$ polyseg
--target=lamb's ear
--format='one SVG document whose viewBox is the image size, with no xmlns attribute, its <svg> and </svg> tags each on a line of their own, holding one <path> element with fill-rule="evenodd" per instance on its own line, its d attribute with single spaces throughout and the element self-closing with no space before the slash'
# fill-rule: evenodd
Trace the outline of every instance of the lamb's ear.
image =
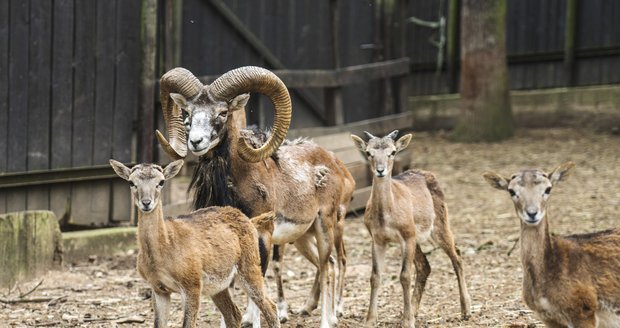
<svg viewBox="0 0 620 328">
<path fill-rule="evenodd" d="M 569 161 L 569 162 L 564 163 L 559 166 L 549 173 L 548 174 L 549 179 L 553 185 L 562 180 L 569 175 L 569 172 L 575 167 L 574 163 Z"/>
<path fill-rule="evenodd" d="M 128 181 L 130 176 L 131 170 L 123 164 L 122 163 L 112 159 L 110 159 L 109 162 L 112 167 L 118 176 Z"/>
<path fill-rule="evenodd" d="M 364 140 L 357 136 L 352 134 L 351 137 L 354 142 L 356 147 L 362 152 L 366 152 L 366 144 Z"/>
<path fill-rule="evenodd" d="M 239 95 L 234 98 L 229 102 L 229 106 L 228 106 L 230 111 L 234 111 L 236 110 L 245 108 L 248 102 L 250 97 L 250 93 L 245 93 L 240 95 Z"/>
<path fill-rule="evenodd" d="M 164 178 L 167 180 L 172 178 L 178 174 L 184 163 L 185 162 L 181 159 L 172 162 L 166 166 L 163 172 L 164 174 Z"/>
<path fill-rule="evenodd" d="M 407 134 L 403 136 L 396 141 L 396 148 L 397 152 L 399 152 L 405 149 L 409 144 L 411 140 L 412 136 L 412 134 Z"/>
<path fill-rule="evenodd" d="M 494 172 L 485 172 L 483 175 L 484 179 L 493 187 L 500 190 L 507 190 L 510 179 L 509 179 L 498 174 Z"/>
</svg>

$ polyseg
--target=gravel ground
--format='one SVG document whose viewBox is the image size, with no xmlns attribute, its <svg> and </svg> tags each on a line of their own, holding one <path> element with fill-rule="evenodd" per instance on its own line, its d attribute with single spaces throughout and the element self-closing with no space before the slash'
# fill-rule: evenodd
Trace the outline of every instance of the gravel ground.
<svg viewBox="0 0 620 328">
<path fill-rule="evenodd" d="M 480 176 L 484 171 L 495 170 L 506 175 L 529 166 L 548 170 L 570 159 L 578 164 L 572 175 L 553 191 L 550 213 L 552 233 L 565 234 L 601 230 L 618 225 L 614 220 L 620 212 L 620 184 L 616 170 L 620 155 L 620 137 L 571 129 L 520 130 L 516 137 L 506 142 L 487 144 L 468 144 L 452 143 L 439 134 L 416 134 L 410 146 L 413 150 L 412 167 L 435 171 L 447 196 L 452 228 L 464 260 L 466 277 L 472 299 L 472 317 L 466 321 L 460 320 L 457 283 L 447 256 L 429 244 L 423 245 L 432 269 L 416 323 L 420 327 L 531 327 L 542 326 L 521 300 L 521 269 L 518 246 L 511 253 L 519 234 L 519 224 L 508 196 L 488 186 Z M 0 303 L 0 325 L 17 326 L 34 326 L 143 327 L 152 326 L 153 315 L 151 311 L 148 288 L 135 271 L 135 251 L 107 258 L 91 258 L 89 262 L 67 264 L 63 271 L 52 272 L 43 277 L 43 283 L 26 298 L 40 301 L 9 304 Z M 339 327 L 358 327 L 363 321 L 368 306 L 370 267 L 370 239 L 361 219 L 354 216 L 348 220 L 345 238 L 349 262 L 345 290 L 346 314 L 339 320 Z M 379 327 L 397 327 L 402 309 L 402 293 L 399 281 L 400 249 L 395 245 L 388 249 L 382 292 L 379 297 Z M 309 292 L 315 270 L 290 246 L 286 254 L 286 293 L 292 310 L 300 309 Z M 200 312 L 199 327 L 219 327 L 219 315 L 212 302 L 205 297 Z M 315 310 L 308 318 L 293 313 L 283 327 L 318 327 L 321 311 Z M 12 291 L 0 290 L 0 298 L 14 297 L 33 288 L 41 279 L 28 282 L 22 282 Z M 181 321 L 180 297 L 173 296 L 172 325 L 179 326 Z M 242 309 L 245 298 L 238 290 L 235 298 Z M 267 276 L 272 296 L 276 288 L 272 276 Z"/>
</svg>

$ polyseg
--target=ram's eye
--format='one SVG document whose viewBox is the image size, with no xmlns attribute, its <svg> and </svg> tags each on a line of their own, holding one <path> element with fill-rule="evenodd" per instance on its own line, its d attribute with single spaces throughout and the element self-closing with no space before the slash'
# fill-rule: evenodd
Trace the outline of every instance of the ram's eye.
<svg viewBox="0 0 620 328">
<path fill-rule="evenodd" d="M 227 117 L 228 113 L 228 111 L 223 111 L 219 113 L 219 117 L 222 118 L 223 118 Z"/>
<path fill-rule="evenodd" d="M 508 191 L 511 196 L 512 197 L 516 196 L 516 192 L 512 189 L 508 189 Z"/>
<path fill-rule="evenodd" d="M 551 187 L 547 187 L 544 192 L 544 193 L 548 195 L 549 194 L 550 194 L 552 188 Z"/>
<path fill-rule="evenodd" d="M 163 187 L 164 185 L 164 180 L 161 180 L 158 185 L 159 187 Z"/>
<path fill-rule="evenodd" d="M 135 184 L 131 181 L 129 181 L 129 184 L 131 188 L 135 187 Z"/>
</svg>

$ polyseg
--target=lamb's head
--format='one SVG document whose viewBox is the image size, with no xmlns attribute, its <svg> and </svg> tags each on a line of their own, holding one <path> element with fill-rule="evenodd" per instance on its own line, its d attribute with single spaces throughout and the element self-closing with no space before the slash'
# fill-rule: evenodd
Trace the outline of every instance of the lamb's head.
<svg viewBox="0 0 620 328">
<path fill-rule="evenodd" d="M 281 144 L 288 130 L 291 117 L 291 103 L 287 88 L 278 77 L 269 71 L 258 67 L 243 67 L 225 73 L 210 85 L 204 85 L 190 72 L 183 68 L 172 69 L 162 76 L 160 83 L 162 107 L 170 141 L 169 143 L 158 130 L 156 134 L 164 150 L 174 159 L 185 158 L 188 149 L 196 155 L 201 156 L 207 154 L 219 144 L 229 128 L 234 123 L 232 117 L 234 111 L 243 110 L 249 98 L 249 92 L 256 92 L 267 95 L 274 105 L 275 111 L 273 133 L 267 142 L 261 147 L 257 149 L 247 144 L 243 138 L 239 138 L 238 155 L 248 162 L 258 162 L 270 156 Z"/>
<path fill-rule="evenodd" d="M 158 165 L 152 164 L 140 164 L 129 168 L 120 162 L 110 159 L 109 163 L 117 174 L 122 178 L 129 182 L 132 197 L 139 210 L 145 213 L 149 213 L 155 209 L 160 199 L 161 190 L 164 184 L 164 181 L 172 178 L 178 173 L 183 165 L 183 160 L 178 160 L 171 163 L 164 168 Z"/>
<path fill-rule="evenodd" d="M 365 131 L 365 135 L 370 139 L 366 142 L 358 136 L 353 135 L 351 136 L 357 147 L 361 152 L 365 154 L 371 166 L 372 171 L 378 178 L 389 177 L 390 178 L 394 162 L 395 155 L 407 147 L 412 137 L 412 134 L 407 134 L 396 140 L 398 134 L 398 130 L 391 131 L 391 133 L 384 137 L 377 137 Z"/>
<path fill-rule="evenodd" d="M 534 169 L 523 170 L 508 177 L 492 172 L 486 172 L 483 176 L 490 185 L 495 188 L 506 191 L 509 193 L 514 204 L 517 215 L 524 224 L 531 226 L 537 225 L 542 221 L 545 216 L 548 203 L 548 199 L 553 186 L 568 175 L 567 173 L 574 167 L 574 163 L 568 162 L 559 166 L 549 173 Z"/>
</svg>

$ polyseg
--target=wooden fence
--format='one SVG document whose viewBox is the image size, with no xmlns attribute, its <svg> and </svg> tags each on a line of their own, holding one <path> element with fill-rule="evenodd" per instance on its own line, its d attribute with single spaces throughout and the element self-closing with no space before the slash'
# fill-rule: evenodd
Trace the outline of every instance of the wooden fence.
<svg viewBox="0 0 620 328">
<path fill-rule="evenodd" d="M 459 0 L 324 0 L 231 0 L 0 0 L 0 213 L 26 209 L 51 209 L 65 223 L 100 226 L 124 223 L 129 217 L 130 207 L 128 189 L 107 167 L 107 158 L 114 158 L 126 163 L 159 159 L 152 132 L 162 122 L 157 98 L 156 80 L 169 68 L 182 65 L 206 80 L 233 68 L 246 65 L 259 65 L 276 71 L 292 89 L 294 111 L 292 128 L 300 128 L 347 123 L 404 111 L 405 96 L 458 92 L 459 26 Z M 523 89 L 620 83 L 620 2 L 612 0 L 508 0 L 507 45 L 512 89 Z M 248 111 L 249 121 L 264 126 L 270 124 L 266 99 L 252 98 Z"/>
</svg>

